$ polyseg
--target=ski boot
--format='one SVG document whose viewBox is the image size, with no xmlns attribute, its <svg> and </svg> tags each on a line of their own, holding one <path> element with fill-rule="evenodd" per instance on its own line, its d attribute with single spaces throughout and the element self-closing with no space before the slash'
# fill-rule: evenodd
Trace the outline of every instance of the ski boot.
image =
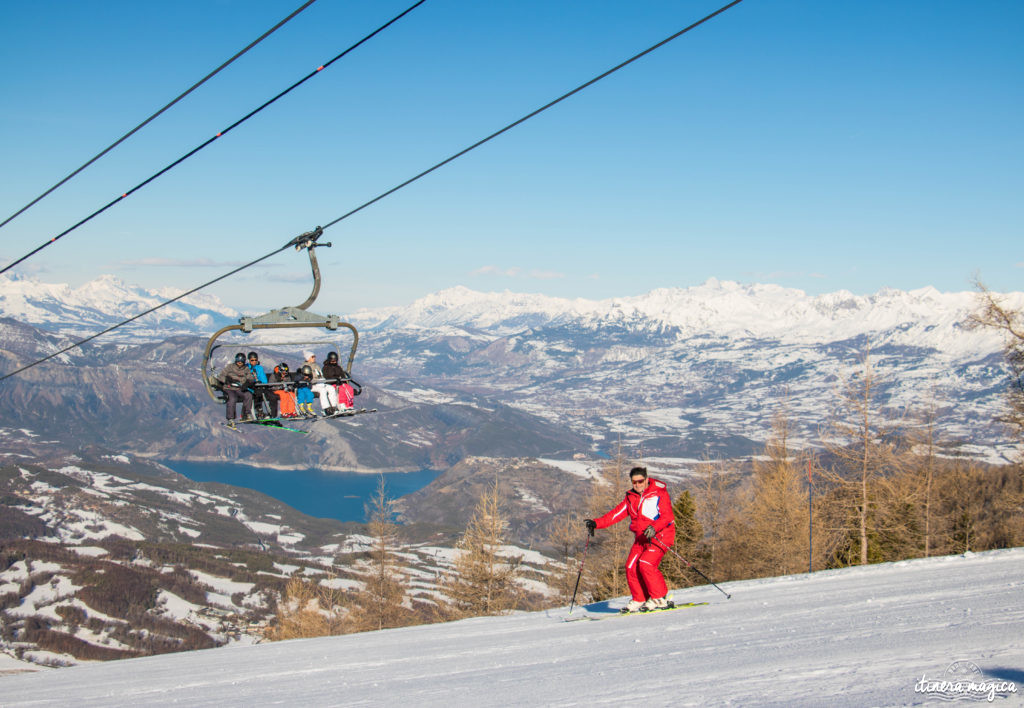
<svg viewBox="0 0 1024 708">
<path fill-rule="evenodd" d="M 637 613 L 641 611 L 645 603 L 635 600 L 630 600 L 624 608 L 620 609 L 620 614 L 630 614 Z"/>
</svg>

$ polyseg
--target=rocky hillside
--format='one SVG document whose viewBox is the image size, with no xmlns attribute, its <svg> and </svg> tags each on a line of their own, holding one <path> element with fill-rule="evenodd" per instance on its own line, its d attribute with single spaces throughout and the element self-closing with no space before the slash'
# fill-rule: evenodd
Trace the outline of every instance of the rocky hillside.
<svg viewBox="0 0 1024 708">
<path fill-rule="evenodd" d="M 70 453 L 57 442 L 17 428 L 0 431 L 0 651 L 34 664 L 59 665 L 259 641 L 275 611 L 275 603 L 288 579 L 298 575 L 341 590 L 360 589 L 365 579 L 371 540 L 362 525 L 312 518 L 257 492 L 225 485 L 194 482 L 152 462 L 94 447 Z M 399 550 L 409 602 L 429 607 L 438 598 L 437 575 L 450 566 L 463 515 L 432 517 L 416 523 L 409 514 L 402 528 Z M 535 513 L 515 522 L 507 552 L 522 557 L 528 589 L 542 592 L 545 557 L 530 548 L 531 536 L 542 536 L 543 518 Z M 534 488 L 521 463 L 497 467 L 518 495 Z M 432 493 L 421 494 L 407 509 L 443 509 L 450 484 L 442 484 Z M 493 460 L 475 476 L 482 478 L 495 469 Z M 476 498 L 463 498 L 463 505 L 471 510 Z M 548 475 L 570 477 L 551 467 Z"/>
<path fill-rule="evenodd" d="M 254 465 L 368 471 L 442 469 L 471 454 L 519 455 L 565 453 L 588 446 L 578 435 L 529 413 L 480 396 L 431 396 L 417 388 L 389 390 L 368 382 L 356 403 L 380 412 L 337 421 L 303 424 L 311 433 L 302 436 L 247 425 L 241 434 L 223 427 L 224 407 L 210 400 L 199 378 L 203 339 L 183 335 L 151 344 L 101 344 L 68 353 L 61 362 L 40 365 L 0 385 L 0 425 L 24 427 L 68 443 L 95 444 L 160 459 L 235 460 Z M 10 370 L 63 344 L 62 337 L 7 320 L 0 322 L 0 368 Z M 289 359 L 295 364 L 297 354 L 260 348 L 268 362 Z"/>
</svg>

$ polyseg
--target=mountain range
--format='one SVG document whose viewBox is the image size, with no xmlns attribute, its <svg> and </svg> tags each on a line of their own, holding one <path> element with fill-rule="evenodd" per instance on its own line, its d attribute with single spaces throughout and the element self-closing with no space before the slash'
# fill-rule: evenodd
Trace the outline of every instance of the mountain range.
<svg viewBox="0 0 1024 708">
<path fill-rule="evenodd" d="M 839 407 L 842 387 L 863 375 L 866 356 L 877 384 L 878 406 L 900 416 L 933 409 L 940 431 L 970 454 L 997 462 L 1011 453 L 993 419 L 1001 409 L 1006 381 L 999 334 L 964 326 L 976 294 L 884 289 L 866 297 L 843 291 L 816 296 L 777 286 L 711 280 L 694 288 L 661 288 L 639 296 L 597 301 L 512 293 L 480 293 L 459 286 L 431 294 L 405 307 L 357 311 L 346 316 L 362 330 L 353 375 L 367 387 L 363 400 L 381 412 L 342 427 L 321 423 L 321 433 L 266 445 L 260 435 L 229 438 L 217 424 L 223 412 L 205 397 L 197 376 L 203 339 L 181 335 L 208 332 L 238 315 L 208 295 L 140 320 L 133 346 L 103 342 L 63 355 L 72 368 L 46 364 L 5 383 L 0 393 L 18 413 L 53 432 L 60 429 L 101 436 L 101 444 L 156 456 L 245 459 L 251 463 L 365 469 L 446 468 L 468 455 L 514 456 L 609 452 L 618 445 L 648 455 L 688 457 L 752 455 L 762 446 L 776 412 L 784 408 L 795 424 L 798 441 L 816 444 Z M 75 289 L 24 279 L 0 279 L 1 344 L 0 359 L 5 369 L 56 348 L 68 334 L 112 324 L 158 301 L 161 293 L 130 286 L 107 276 Z M 266 346 L 264 360 L 297 362 L 302 346 Z M 1024 292 L 1004 295 L 1009 307 L 1024 308 Z"/>
<path fill-rule="evenodd" d="M 0 275 L 0 316 L 9 318 L 45 329 L 73 335 L 87 335 L 118 323 L 181 294 L 173 288 L 149 289 L 127 284 L 112 275 L 103 275 L 76 288 L 63 284 L 42 283 L 38 279 L 15 275 Z M 159 310 L 120 330 L 118 336 L 143 340 L 183 333 L 200 333 L 213 330 L 237 320 L 240 313 L 222 304 L 215 296 L 197 293 Z"/>
</svg>

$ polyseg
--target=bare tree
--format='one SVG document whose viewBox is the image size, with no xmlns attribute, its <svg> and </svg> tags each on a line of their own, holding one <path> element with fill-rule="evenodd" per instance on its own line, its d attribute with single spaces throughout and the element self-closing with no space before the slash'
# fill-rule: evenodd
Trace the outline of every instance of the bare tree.
<svg viewBox="0 0 1024 708">
<path fill-rule="evenodd" d="M 582 553 L 586 544 L 586 540 L 582 517 L 576 512 L 568 512 L 557 520 L 551 527 L 548 539 L 550 544 L 555 550 L 557 557 L 546 564 L 548 575 L 546 582 L 555 592 L 559 604 L 569 604 L 576 584 L 576 578 L 580 571 L 579 565 L 582 560 Z"/>
<path fill-rule="evenodd" d="M 968 317 L 968 324 L 973 327 L 993 329 L 1002 333 L 1004 337 L 1004 357 L 1009 368 L 1010 382 L 1007 392 L 1007 413 L 999 419 L 1013 428 L 1019 445 L 1024 443 L 1024 313 L 1013 309 L 977 279 L 975 284 L 979 292 L 977 310 Z"/>
<path fill-rule="evenodd" d="M 895 443 L 896 427 L 882 415 L 877 380 L 870 360 L 870 347 L 866 347 L 861 359 L 861 370 L 846 386 L 840 396 L 839 414 L 831 423 L 830 439 L 826 444 L 827 451 L 837 461 L 831 472 L 831 482 L 840 489 L 837 497 L 852 521 L 852 538 L 854 545 L 844 555 L 847 562 L 870 563 L 870 541 L 878 527 L 877 503 L 880 490 L 877 483 L 886 469 L 893 470 L 896 464 Z M 840 519 L 841 524 L 845 526 L 849 523 Z"/>
<path fill-rule="evenodd" d="M 950 452 L 952 446 L 945 441 L 937 425 L 939 410 L 934 395 L 922 407 L 908 416 L 905 437 L 906 444 L 901 465 L 907 478 L 908 495 L 913 497 L 919 509 L 923 555 L 928 557 L 934 554 L 937 529 L 939 522 L 937 515 L 937 496 L 941 459 Z"/>
</svg>

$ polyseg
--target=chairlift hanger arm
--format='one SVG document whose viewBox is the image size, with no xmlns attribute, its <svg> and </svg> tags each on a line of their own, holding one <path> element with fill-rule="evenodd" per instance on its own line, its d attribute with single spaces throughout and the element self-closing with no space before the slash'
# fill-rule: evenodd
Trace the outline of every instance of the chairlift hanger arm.
<svg viewBox="0 0 1024 708">
<path fill-rule="evenodd" d="M 317 247 L 331 247 L 332 243 L 318 243 L 318 239 L 323 235 L 323 229 L 320 225 L 311 231 L 306 232 L 294 238 L 288 245 L 294 245 L 296 250 L 307 249 L 314 281 L 312 291 L 308 298 L 301 304 L 292 309 L 305 310 L 317 299 L 321 285 L 321 276 L 314 250 Z"/>
</svg>

